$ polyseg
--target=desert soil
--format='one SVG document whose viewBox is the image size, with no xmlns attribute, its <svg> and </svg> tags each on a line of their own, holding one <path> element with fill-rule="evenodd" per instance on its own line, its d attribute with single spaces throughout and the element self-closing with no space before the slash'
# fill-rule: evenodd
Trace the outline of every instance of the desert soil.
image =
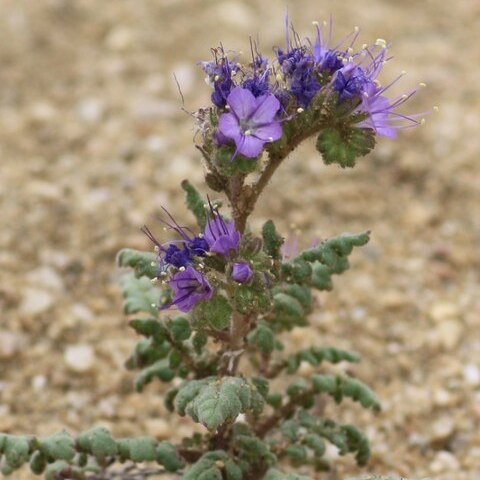
<svg viewBox="0 0 480 480">
<path fill-rule="evenodd" d="M 122 367 L 137 339 L 122 314 L 115 255 L 122 247 L 149 248 L 138 227 L 153 221 L 163 205 L 186 222 L 188 217 L 178 185 L 187 176 L 203 189 L 201 160 L 193 147 L 193 119 L 183 112 L 172 73 L 179 79 L 188 111 L 208 104 L 209 91 L 195 62 L 209 58 L 209 48 L 222 42 L 227 49 L 249 51 L 248 36 L 258 37 L 265 51 L 283 42 L 284 1 L 121 0 L 114 2 L 87 0 L 3 0 L 0 9 L 0 432 L 48 435 L 64 427 L 73 432 L 101 423 L 118 435 L 149 434 L 161 439 L 188 434 L 193 426 L 186 418 L 172 423 L 162 404 L 163 385 L 152 385 L 141 396 L 132 389 L 133 374 Z M 427 116 L 426 126 L 403 132 L 397 141 L 381 140 L 373 154 L 362 159 L 354 170 L 325 167 L 310 142 L 292 155 L 279 171 L 260 202 L 253 224 L 257 228 L 268 218 L 274 218 L 284 233 L 299 229 L 303 243 L 343 232 L 372 229 L 372 243 L 353 254 L 351 271 L 336 279 L 333 293 L 322 294 L 309 331 L 294 331 L 288 336 L 292 347 L 309 344 L 333 345 L 361 352 L 364 361 L 352 371 L 376 391 L 385 408 L 377 417 L 352 405 L 331 413 L 366 428 L 374 452 L 369 466 L 360 471 L 350 459 L 341 460 L 333 472 L 318 478 L 337 479 L 371 473 L 443 480 L 480 480 L 480 93 L 479 80 L 480 3 L 476 1 L 402 0 L 326 1 L 296 0 L 290 4 L 290 16 L 302 36 L 313 33 L 312 20 L 322 20 L 333 14 L 336 39 L 358 25 L 362 28 L 361 44 L 381 37 L 392 43 L 394 58 L 386 68 L 385 80 L 406 69 L 399 91 L 426 83 L 410 106 L 410 112 L 429 112 L 438 104 L 439 112 Z"/>
</svg>

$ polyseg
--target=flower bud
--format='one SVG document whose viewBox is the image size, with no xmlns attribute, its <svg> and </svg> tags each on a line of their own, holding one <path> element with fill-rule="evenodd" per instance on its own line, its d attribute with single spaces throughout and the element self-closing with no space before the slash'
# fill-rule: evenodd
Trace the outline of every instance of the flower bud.
<svg viewBox="0 0 480 480">
<path fill-rule="evenodd" d="M 246 283 L 253 277 L 253 272 L 251 268 L 248 263 L 244 262 L 240 262 L 233 264 L 231 275 L 231 278 L 235 281 L 241 283 Z"/>
</svg>

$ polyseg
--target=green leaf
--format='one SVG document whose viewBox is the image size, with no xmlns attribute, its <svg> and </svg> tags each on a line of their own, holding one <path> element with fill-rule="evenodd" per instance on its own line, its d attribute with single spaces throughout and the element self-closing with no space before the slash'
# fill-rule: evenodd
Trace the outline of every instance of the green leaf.
<svg viewBox="0 0 480 480">
<path fill-rule="evenodd" d="M 358 380 L 344 377 L 329 375 L 312 375 L 312 383 L 315 393 L 326 393 L 332 396 L 338 404 L 345 398 L 343 397 L 350 397 L 353 401 L 358 402 L 365 408 L 371 408 L 376 411 L 379 411 L 381 407 L 374 393 L 368 387 Z"/>
<path fill-rule="evenodd" d="M 248 342 L 257 348 L 263 353 L 268 355 L 268 354 L 272 353 L 275 347 L 275 336 L 273 331 L 264 323 L 260 323 L 248 336 Z"/>
<path fill-rule="evenodd" d="M 41 475 L 44 471 L 46 467 L 47 463 L 45 456 L 39 451 L 37 451 L 31 456 L 30 461 L 30 468 L 32 472 L 36 475 Z"/>
<path fill-rule="evenodd" d="M 174 446 L 167 442 L 162 442 L 157 446 L 156 453 L 156 459 L 157 463 L 164 466 L 165 470 L 169 472 L 175 472 L 184 467 L 185 463 L 181 457 L 178 454 L 177 450 Z"/>
<path fill-rule="evenodd" d="M 122 249 L 117 255 L 117 264 L 121 267 L 129 267 L 134 269 L 136 277 L 139 278 L 145 276 L 151 279 L 155 278 L 158 273 L 158 263 L 156 254 L 149 252 L 143 252 L 131 249 Z"/>
<path fill-rule="evenodd" d="M 196 354 L 199 355 L 202 353 L 203 349 L 207 343 L 208 341 L 208 336 L 203 332 L 200 331 L 196 332 L 192 339 L 192 344 Z"/>
<path fill-rule="evenodd" d="M 153 461 L 157 459 L 157 444 L 156 440 L 150 437 L 138 437 L 134 438 L 129 438 L 117 440 L 118 450 L 123 458 L 132 460 L 134 462 L 138 463 L 148 461 Z"/>
<path fill-rule="evenodd" d="M 166 336 L 166 331 L 162 324 L 155 318 L 149 318 L 145 319 L 135 319 L 130 321 L 129 324 L 137 333 L 146 337 L 152 337 L 156 342 L 161 343 L 165 340 Z"/>
<path fill-rule="evenodd" d="M 272 220 L 268 220 L 263 226 L 262 230 L 263 244 L 263 248 L 266 253 L 274 259 L 281 259 L 281 253 L 280 249 L 283 243 L 284 243 L 284 239 L 277 233 L 275 225 Z"/>
<path fill-rule="evenodd" d="M 188 319 L 184 317 L 178 317 L 172 320 L 167 323 L 167 327 L 173 337 L 174 341 L 179 342 L 186 340 L 190 337 L 191 334 L 190 323 Z"/>
<path fill-rule="evenodd" d="M 4 444 L 3 451 L 5 457 L 5 461 L 12 470 L 16 470 L 29 460 L 30 444 L 28 437 L 21 436 L 7 435 L 4 440 Z"/>
<path fill-rule="evenodd" d="M 214 381 L 212 381 L 204 387 L 187 407 L 187 412 L 192 418 L 205 426 L 210 430 L 215 430 L 228 420 L 234 420 L 239 414 L 244 412 L 251 407 L 251 399 L 252 397 L 250 388 L 243 378 L 233 377 L 224 377 Z"/>
<path fill-rule="evenodd" d="M 204 386 L 215 377 L 209 377 L 199 380 L 194 380 L 188 381 L 181 385 L 176 395 L 174 402 L 175 410 L 183 417 L 186 413 L 186 409 L 190 402 L 197 396 Z"/>
<path fill-rule="evenodd" d="M 241 155 L 237 155 L 234 161 L 232 163 L 232 159 L 235 152 L 234 148 L 228 147 L 220 147 L 217 151 L 214 159 L 215 165 L 221 173 L 223 175 L 229 177 L 239 174 L 247 174 L 256 170 L 258 162 L 256 158 L 247 158 Z"/>
<path fill-rule="evenodd" d="M 226 298 L 221 295 L 217 295 L 208 301 L 200 302 L 197 307 L 193 311 L 194 323 L 199 326 L 209 326 L 215 330 L 219 331 L 223 330 L 229 326 L 232 313 L 232 308 Z"/>
<path fill-rule="evenodd" d="M 135 387 L 138 392 L 141 392 L 145 386 L 151 382 L 154 378 L 158 378 L 160 380 L 164 382 L 170 382 L 175 376 L 175 372 L 171 369 L 169 359 L 160 359 L 150 366 L 144 369 L 137 377 L 135 383 Z"/>
<path fill-rule="evenodd" d="M 264 478 L 264 480 L 311 480 L 311 478 L 309 477 L 292 473 L 287 474 L 280 471 L 276 469 L 270 469 Z"/>
<path fill-rule="evenodd" d="M 343 126 L 329 127 L 321 130 L 318 136 L 316 145 L 317 149 L 322 155 L 323 160 L 325 164 L 338 163 L 342 168 L 349 167 L 353 167 L 357 158 L 365 155 L 371 151 L 375 145 L 375 134 L 372 129 Z"/>
<path fill-rule="evenodd" d="M 205 227 L 207 218 L 205 208 L 206 201 L 201 197 L 199 193 L 195 188 L 188 180 L 184 180 L 181 185 L 183 190 L 186 192 L 186 201 L 187 207 L 194 215 L 196 219 L 198 225 L 202 231 Z"/>
<path fill-rule="evenodd" d="M 124 312 L 127 314 L 132 314 L 141 312 L 145 312 L 157 317 L 160 294 L 160 292 L 152 286 L 151 281 L 146 277 L 137 278 L 132 274 L 123 276 L 121 282 L 124 300 Z"/>
<path fill-rule="evenodd" d="M 47 438 L 41 442 L 41 451 L 48 459 L 70 461 L 75 457 L 74 442 L 68 433 L 64 432 L 59 432 Z"/>
<path fill-rule="evenodd" d="M 78 447 L 82 450 L 98 458 L 103 458 L 116 455 L 118 451 L 117 444 L 107 429 L 103 427 L 96 427 L 88 431 L 78 435 L 76 442 Z"/>
<path fill-rule="evenodd" d="M 186 473 L 182 478 L 182 480 L 222 480 L 223 476 L 222 471 L 226 463 L 231 461 L 228 456 L 224 451 L 212 451 L 203 455 Z"/>
<path fill-rule="evenodd" d="M 303 350 L 289 356 L 286 362 L 288 374 L 294 374 L 298 369 L 302 361 L 309 363 L 314 366 L 319 366 L 322 362 L 327 361 L 334 364 L 344 361 L 352 363 L 357 363 L 360 361 L 360 357 L 356 354 L 345 350 L 338 349 L 331 347 L 310 347 L 309 349 Z"/>
</svg>

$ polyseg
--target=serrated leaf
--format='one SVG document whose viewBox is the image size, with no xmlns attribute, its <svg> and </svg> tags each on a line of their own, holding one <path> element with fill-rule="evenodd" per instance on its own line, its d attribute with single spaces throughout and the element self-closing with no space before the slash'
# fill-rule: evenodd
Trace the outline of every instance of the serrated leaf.
<svg viewBox="0 0 480 480">
<path fill-rule="evenodd" d="M 145 276 L 151 279 L 155 278 L 158 273 L 158 263 L 156 254 L 149 252 L 143 252 L 131 249 L 122 249 L 117 255 L 117 264 L 121 267 L 129 267 L 134 269 L 136 278 L 139 278 Z"/>
<path fill-rule="evenodd" d="M 323 160 L 325 164 L 338 163 L 342 168 L 349 167 L 353 167 L 357 158 L 365 155 L 371 151 L 375 145 L 375 133 L 372 129 L 343 126 L 338 128 L 332 127 L 328 127 L 320 131 L 316 144 L 317 149 L 322 155 Z"/>
<path fill-rule="evenodd" d="M 248 336 L 248 343 L 256 347 L 261 352 L 265 354 L 269 354 L 274 351 L 275 345 L 275 336 L 273 331 L 265 324 L 260 323 Z"/>
<path fill-rule="evenodd" d="M 221 295 L 216 295 L 211 300 L 199 303 L 197 307 L 193 311 L 194 322 L 199 328 L 203 326 L 209 326 L 215 330 L 219 331 L 223 330 L 229 326 L 232 313 L 232 308 L 226 298 Z"/>
<path fill-rule="evenodd" d="M 250 408 L 252 395 L 250 388 L 244 379 L 236 377 L 223 377 L 223 378 L 213 381 L 204 387 L 187 407 L 186 411 L 192 418 L 205 426 L 210 430 L 215 430 L 226 421 L 235 419 L 239 414 L 244 412 Z"/>
<path fill-rule="evenodd" d="M 137 278 L 132 274 L 123 276 L 121 282 L 124 300 L 124 312 L 127 314 L 132 314 L 141 312 L 145 312 L 155 317 L 158 317 L 158 308 L 160 296 L 160 292 L 156 288 L 152 286 L 151 281 L 146 277 Z"/>
<path fill-rule="evenodd" d="M 68 433 L 64 432 L 59 432 L 47 438 L 41 442 L 41 452 L 48 458 L 54 460 L 61 460 L 70 461 L 75 457 L 74 442 Z"/>
<path fill-rule="evenodd" d="M 156 460 L 159 464 L 164 466 L 165 470 L 169 472 L 175 472 L 184 467 L 185 463 L 181 457 L 178 454 L 177 450 L 174 446 L 167 442 L 162 442 L 157 446 L 156 453 Z"/>
<path fill-rule="evenodd" d="M 284 243 L 284 239 L 277 233 L 275 225 L 272 220 L 268 220 L 263 226 L 262 230 L 263 244 L 263 248 L 266 253 L 274 259 L 281 259 L 281 247 Z"/>
<path fill-rule="evenodd" d="M 207 218 L 205 208 L 205 200 L 201 197 L 199 193 L 196 189 L 188 180 L 184 180 L 181 185 L 182 189 L 186 192 L 186 200 L 187 208 L 192 212 L 196 219 L 197 223 L 202 231 L 205 227 Z"/>
<path fill-rule="evenodd" d="M 168 359 L 160 359 L 150 366 L 141 371 L 141 372 L 137 377 L 135 381 L 135 387 L 138 392 L 141 392 L 146 385 L 156 378 L 164 382 L 170 382 L 175 376 L 175 372 L 171 368 L 170 363 Z"/>
</svg>

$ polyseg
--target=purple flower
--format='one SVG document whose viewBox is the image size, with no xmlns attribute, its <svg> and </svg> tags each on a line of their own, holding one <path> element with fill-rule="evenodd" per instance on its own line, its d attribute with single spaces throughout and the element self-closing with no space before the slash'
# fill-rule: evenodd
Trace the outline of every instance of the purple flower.
<svg viewBox="0 0 480 480">
<path fill-rule="evenodd" d="M 356 98 L 360 100 L 363 94 L 369 90 L 373 84 L 373 81 L 362 68 L 354 64 L 347 64 L 346 66 L 337 71 L 332 83 L 333 90 L 338 93 L 340 102 Z"/>
<path fill-rule="evenodd" d="M 195 257 L 200 257 L 205 256 L 209 249 L 208 243 L 201 237 L 195 236 L 191 230 L 185 227 L 179 225 L 166 209 L 163 209 L 170 219 L 172 223 L 161 221 L 166 225 L 167 229 L 175 231 L 181 237 L 180 239 L 164 243 L 163 244 L 158 241 L 148 227 L 144 226 L 141 230 L 150 240 L 155 245 L 155 249 L 158 255 L 159 267 L 160 272 L 164 272 L 170 265 L 177 268 L 186 267 L 192 263 Z"/>
<path fill-rule="evenodd" d="M 231 274 L 231 278 L 235 281 L 239 283 L 246 283 L 253 277 L 253 272 L 251 268 L 248 263 L 244 262 L 233 263 L 233 265 Z"/>
<path fill-rule="evenodd" d="M 203 236 L 207 243 L 210 251 L 226 257 L 230 256 L 231 253 L 236 253 L 238 250 L 240 245 L 241 235 L 236 229 L 233 221 L 226 222 L 218 213 L 212 209 L 213 218 L 207 223 Z"/>
<path fill-rule="evenodd" d="M 173 299 L 165 308 L 174 306 L 182 312 L 188 312 L 194 308 L 199 302 L 211 299 L 213 295 L 213 289 L 205 277 L 190 266 L 189 266 L 184 270 L 176 273 L 169 282 L 169 285 L 173 291 Z"/>
<path fill-rule="evenodd" d="M 282 129 L 280 123 L 274 119 L 281 104 L 271 93 L 255 97 L 250 90 L 240 87 L 235 87 L 227 97 L 227 102 L 230 112 L 221 115 L 219 122 L 219 132 L 226 138 L 235 142 L 236 150 L 234 157 L 238 154 L 241 154 L 248 158 L 254 158 L 260 155 L 264 147 L 265 143 L 273 142 L 279 139 L 282 135 Z"/>
</svg>

